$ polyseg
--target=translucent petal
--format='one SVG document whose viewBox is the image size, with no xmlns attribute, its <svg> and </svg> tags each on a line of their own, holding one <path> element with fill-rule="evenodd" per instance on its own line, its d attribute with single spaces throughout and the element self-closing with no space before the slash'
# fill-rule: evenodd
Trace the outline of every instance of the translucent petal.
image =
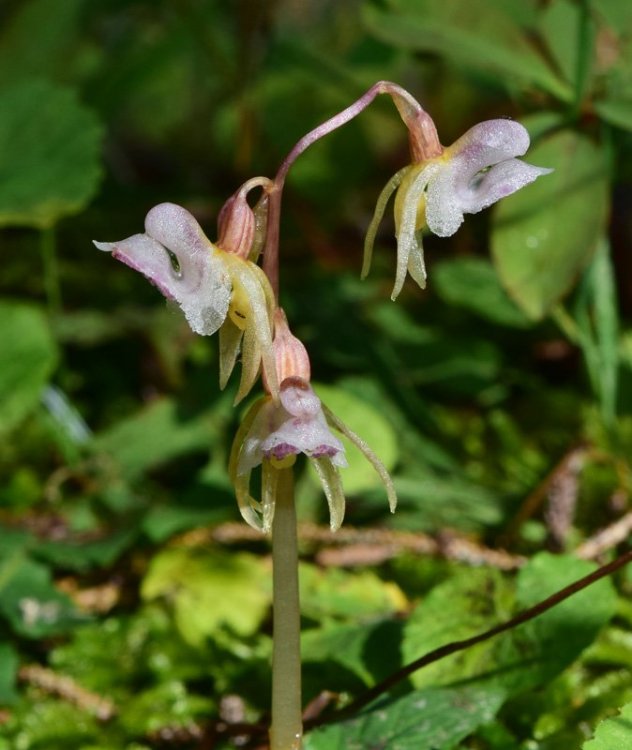
<svg viewBox="0 0 632 750">
<path fill-rule="evenodd" d="M 270 402 L 268 398 L 259 398 L 247 411 L 240 424 L 232 444 L 229 459 L 228 468 L 229 478 L 234 485 L 238 475 L 246 473 L 251 470 L 257 463 L 251 464 L 244 460 L 243 456 L 245 445 L 245 441 L 254 424 L 261 412 Z"/>
<path fill-rule="evenodd" d="M 411 248 L 408 263 L 408 272 L 413 280 L 418 284 L 421 289 L 425 289 L 427 276 L 424 259 L 424 253 L 422 243 L 422 232 L 419 230 L 414 233 L 414 243 Z"/>
<path fill-rule="evenodd" d="M 261 351 L 258 339 L 257 339 L 255 326 L 249 322 L 244 329 L 241 348 L 241 361 L 242 367 L 240 385 L 234 403 L 237 404 L 249 393 L 258 376 L 261 359 Z"/>
<path fill-rule="evenodd" d="M 261 277 L 263 273 L 258 267 L 246 261 L 239 273 L 239 278 L 248 295 L 252 312 L 252 321 L 248 321 L 247 326 L 253 326 L 259 349 L 268 387 L 274 399 L 278 401 L 278 382 L 272 343 L 270 312 L 268 294 L 269 284 L 266 276 L 263 284 Z"/>
<path fill-rule="evenodd" d="M 393 192 L 399 187 L 407 172 L 412 168 L 409 164 L 408 166 L 397 172 L 387 183 L 381 192 L 378 198 L 375 210 L 367 231 L 364 244 L 363 263 L 361 273 L 361 278 L 365 279 L 370 270 L 375 239 L 387 205 Z"/>
<path fill-rule="evenodd" d="M 345 512 L 345 498 L 342 483 L 339 472 L 330 459 L 324 457 L 322 458 L 312 458 L 311 462 L 318 475 L 324 491 L 328 503 L 330 514 L 330 527 L 332 531 L 337 531 L 340 527 L 343 521 Z"/>
<path fill-rule="evenodd" d="M 391 512 L 395 511 L 397 503 L 397 498 L 394 486 L 391 478 L 386 468 L 376 455 L 370 448 L 367 443 L 347 426 L 327 407 L 323 404 L 323 411 L 328 422 L 346 437 L 362 452 L 365 457 L 377 472 L 385 487 Z"/>
<path fill-rule="evenodd" d="M 274 518 L 275 503 L 276 499 L 279 474 L 278 470 L 272 466 L 268 461 L 264 461 L 262 465 L 262 523 L 263 529 L 267 534 L 271 531 Z"/>
<path fill-rule="evenodd" d="M 259 531 L 264 531 L 264 527 L 261 516 L 261 505 L 255 501 L 250 494 L 249 488 L 250 478 L 250 472 L 244 474 L 238 475 L 234 481 L 235 492 L 239 510 L 244 520 L 252 527 Z"/>
<path fill-rule="evenodd" d="M 394 301 L 402 290 L 409 264 L 409 258 L 411 253 L 417 245 L 416 237 L 418 208 L 428 184 L 444 166 L 432 161 L 421 170 L 409 186 L 407 185 L 400 217 L 396 215 L 397 231 L 397 260 L 396 279 L 391 297 Z"/>
<path fill-rule="evenodd" d="M 243 334 L 243 331 L 237 326 L 227 317 L 223 324 L 219 330 L 219 377 L 220 389 L 224 389 L 233 370 L 239 353 Z"/>
</svg>

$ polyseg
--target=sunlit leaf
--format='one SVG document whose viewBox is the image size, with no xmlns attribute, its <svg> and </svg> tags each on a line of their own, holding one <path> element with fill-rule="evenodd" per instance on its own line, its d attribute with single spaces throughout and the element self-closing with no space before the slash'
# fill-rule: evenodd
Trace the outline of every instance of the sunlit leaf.
<svg viewBox="0 0 632 750">
<path fill-rule="evenodd" d="M 594 738 L 586 742 L 582 746 L 582 750 L 623 750 L 623 748 L 632 747 L 632 703 L 629 703 L 622 707 L 617 715 L 605 720 L 597 727 Z"/>
<path fill-rule="evenodd" d="M 494 716 L 502 700 L 497 691 L 466 687 L 451 689 L 429 689 L 418 691 L 392 701 L 384 700 L 372 705 L 355 719 L 318 730 L 307 735 L 305 742 L 305 750 L 367 750 L 371 748 L 382 748 L 390 750 L 450 750 L 480 725 L 489 722 Z"/>
<path fill-rule="evenodd" d="M 548 137 L 529 152 L 529 161 L 535 164 L 555 168 L 554 172 L 506 199 L 497 206 L 493 219 L 492 245 L 493 259 L 502 282 L 511 296 L 531 319 L 542 319 L 573 285 L 582 269 L 586 266 L 602 233 L 608 210 L 608 192 L 607 166 L 603 150 L 587 137 L 570 131 L 564 131 Z"/>
<path fill-rule="evenodd" d="M 165 550 L 154 557 L 142 585 L 142 595 L 145 600 L 152 600 L 158 597 L 167 597 L 173 604 L 176 622 L 182 636 L 188 643 L 199 645 L 222 626 L 228 626 L 243 635 L 251 633 L 256 629 L 270 603 L 268 571 L 263 563 L 254 556 L 244 553 L 223 554 L 218 552 L 179 548 Z"/>
<path fill-rule="evenodd" d="M 102 129 L 96 116 L 79 102 L 75 91 L 43 81 L 26 79 L 0 91 L 0 155 L 0 226 L 14 225 L 44 228 L 54 225 L 60 218 L 80 211 L 94 195 L 101 175 L 99 156 Z"/>
</svg>

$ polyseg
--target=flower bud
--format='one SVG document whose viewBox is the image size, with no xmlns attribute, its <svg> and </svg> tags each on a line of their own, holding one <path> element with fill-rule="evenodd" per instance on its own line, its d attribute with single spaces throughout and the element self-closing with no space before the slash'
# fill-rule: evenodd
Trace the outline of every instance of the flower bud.
<svg viewBox="0 0 632 750">
<path fill-rule="evenodd" d="M 228 199 L 221 210 L 218 219 L 219 238 L 216 244 L 226 252 L 237 255 L 247 260 L 251 250 L 255 234 L 256 222 L 254 213 L 241 190 Z"/>
<path fill-rule="evenodd" d="M 285 313 L 281 308 L 276 308 L 274 315 L 274 328 L 273 351 L 279 384 L 289 378 L 300 378 L 309 384 L 311 373 L 311 367 L 308 353 L 302 342 L 295 336 L 290 331 Z"/>
</svg>

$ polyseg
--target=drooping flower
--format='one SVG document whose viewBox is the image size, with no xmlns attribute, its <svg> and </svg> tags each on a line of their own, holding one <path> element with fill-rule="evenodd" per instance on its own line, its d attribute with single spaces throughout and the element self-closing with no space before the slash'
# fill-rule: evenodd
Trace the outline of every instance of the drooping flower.
<svg viewBox="0 0 632 750">
<path fill-rule="evenodd" d="M 278 386 L 272 351 L 272 331 L 271 318 L 275 305 L 274 297 L 267 278 L 261 269 L 249 259 L 255 243 L 256 219 L 241 190 L 230 199 L 220 216 L 220 239 L 214 245 L 205 235 L 195 218 L 183 207 L 170 203 L 163 203 L 151 209 L 145 218 L 145 232 L 117 242 L 93 242 L 96 246 L 141 273 L 168 298 L 179 304 L 192 330 L 201 335 L 211 335 L 219 330 L 220 340 L 220 386 L 224 387 L 241 352 L 242 374 L 236 401 L 241 400 L 250 390 L 262 365 L 271 393 L 277 398 Z"/>
<path fill-rule="evenodd" d="M 463 222 L 465 213 L 475 214 L 553 170 L 533 166 L 516 158 L 525 154 L 530 142 L 526 129 L 519 123 L 510 120 L 496 119 L 477 124 L 448 148 L 443 148 L 436 137 L 433 142 L 425 132 L 424 138 L 434 145 L 431 153 L 400 170 L 390 180 L 379 196 L 375 212 L 366 235 L 362 276 L 366 276 L 370 268 L 375 237 L 390 196 L 396 191 L 394 212 L 397 241 L 397 268 L 392 300 L 400 294 L 407 271 L 421 288 L 425 287 L 426 275 L 420 231 L 426 226 L 430 232 L 442 237 L 452 236 Z"/>
<path fill-rule="evenodd" d="M 291 334 L 282 309 L 276 309 L 274 351 L 280 388 L 278 404 L 269 395 L 255 402 L 246 415 L 234 440 L 229 466 L 229 472 L 236 490 L 237 501 L 243 518 L 253 527 L 268 532 L 272 526 L 278 471 L 292 465 L 300 453 L 306 455 L 318 475 L 328 502 L 332 530 L 339 529 L 344 516 L 345 500 L 339 469 L 347 466 L 343 443 L 332 432 L 332 428 L 338 430 L 355 444 L 374 467 L 385 484 L 391 509 L 395 510 L 396 498 L 392 482 L 384 466 L 366 444 L 323 405 L 311 387 L 309 357 L 302 342 Z M 256 501 L 250 494 L 250 481 L 252 472 L 258 465 L 262 465 L 261 502 Z"/>
</svg>

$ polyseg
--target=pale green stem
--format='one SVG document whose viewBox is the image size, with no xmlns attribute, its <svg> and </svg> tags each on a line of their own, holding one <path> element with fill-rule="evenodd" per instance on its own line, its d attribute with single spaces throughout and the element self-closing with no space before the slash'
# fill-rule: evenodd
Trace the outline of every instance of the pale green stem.
<svg viewBox="0 0 632 750">
<path fill-rule="evenodd" d="M 301 666 L 300 653 L 300 614 L 299 601 L 297 531 L 292 469 L 279 470 L 272 535 L 273 579 L 273 632 L 272 717 L 270 733 L 270 750 L 300 750 L 302 734 Z"/>
</svg>

